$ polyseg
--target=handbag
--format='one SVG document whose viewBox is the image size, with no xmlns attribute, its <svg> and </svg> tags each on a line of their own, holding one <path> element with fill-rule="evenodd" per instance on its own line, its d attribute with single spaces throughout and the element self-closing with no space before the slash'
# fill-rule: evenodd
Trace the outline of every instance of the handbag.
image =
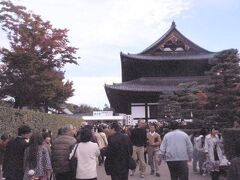
<svg viewBox="0 0 240 180">
<path fill-rule="evenodd" d="M 78 161 L 76 156 L 75 156 L 77 148 L 78 148 L 78 144 L 77 144 L 72 157 L 71 157 L 70 161 L 69 165 L 70 163 L 70 168 L 73 176 L 75 177 L 76 176 L 77 162 Z"/>
</svg>

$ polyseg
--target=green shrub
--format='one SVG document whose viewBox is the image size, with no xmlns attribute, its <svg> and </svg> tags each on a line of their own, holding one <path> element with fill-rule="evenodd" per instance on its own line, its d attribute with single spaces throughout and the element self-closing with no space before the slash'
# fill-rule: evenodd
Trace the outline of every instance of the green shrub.
<svg viewBox="0 0 240 180">
<path fill-rule="evenodd" d="M 232 128 L 225 128 L 227 129 L 223 129 L 222 133 L 223 131 L 224 145 L 225 153 L 228 159 L 230 160 L 234 157 L 236 156 L 235 148 L 235 144 L 236 140 L 239 140 L 240 138 L 240 129 Z"/>
<path fill-rule="evenodd" d="M 59 115 L 42 113 L 28 110 L 20 110 L 12 108 L 4 107 L 0 106 L 0 134 L 5 133 L 9 133 L 9 134 L 14 136 L 17 134 L 17 130 L 19 126 L 24 125 L 22 124 L 28 125 L 34 130 L 32 131 L 37 131 L 39 132 L 44 128 L 50 129 L 56 135 L 59 128 L 63 127 L 67 124 L 72 124 L 78 128 L 81 126 L 81 119 L 74 118 L 70 117 L 67 117 L 63 115 Z"/>
<path fill-rule="evenodd" d="M 200 129 L 180 129 L 189 135 L 191 135 L 195 132 L 199 133 Z"/>
</svg>

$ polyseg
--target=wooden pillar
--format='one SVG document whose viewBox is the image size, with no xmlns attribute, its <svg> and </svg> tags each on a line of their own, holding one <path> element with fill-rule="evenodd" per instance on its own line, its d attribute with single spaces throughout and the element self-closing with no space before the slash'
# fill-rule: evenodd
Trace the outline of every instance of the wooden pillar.
<svg viewBox="0 0 240 180">
<path fill-rule="evenodd" d="M 148 103 L 145 103 L 145 122 L 148 123 Z"/>
</svg>

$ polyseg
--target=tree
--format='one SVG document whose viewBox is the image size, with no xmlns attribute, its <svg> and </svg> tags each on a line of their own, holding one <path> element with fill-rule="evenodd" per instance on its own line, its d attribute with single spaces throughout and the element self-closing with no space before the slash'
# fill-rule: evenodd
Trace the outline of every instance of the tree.
<svg viewBox="0 0 240 180">
<path fill-rule="evenodd" d="M 182 118 L 186 119 L 190 119 L 194 120 L 192 122 L 188 124 L 188 127 L 194 128 L 198 128 L 202 126 L 206 125 L 206 117 L 210 111 L 206 110 L 205 107 L 207 103 L 207 94 L 206 92 L 207 84 L 201 84 L 201 85 L 194 81 L 195 82 L 192 82 L 182 83 L 178 85 L 179 89 L 176 93 L 178 96 L 178 102 L 179 102 L 181 106 L 181 110 Z"/>
<path fill-rule="evenodd" d="M 178 100 L 181 105 L 181 107 L 183 114 L 186 113 L 187 113 L 188 118 L 201 119 L 203 120 L 204 118 L 204 108 L 207 102 L 207 100 L 206 89 L 207 85 L 200 85 L 196 82 L 189 82 L 187 83 L 182 83 L 178 85 L 179 89 L 176 93 L 178 96 Z"/>
<path fill-rule="evenodd" d="M 178 97 L 174 92 L 170 92 L 168 93 L 164 93 L 159 96 L 158 117 L 161 117 L 167 120 L 173 121 L 171 120 L 181 119 L 182 117 L 181 110 L 181 106 L 179 102 L 178 101 Z"/>
<path fill-rule="evenodd" d="M 91 107 L 91 106 L 85 104 L 77 105 L 69 103 L 67 103 L 65 104 L 68 109 L 74 114 L 90 113 L 93 113 L 93 111 L 100 111 L 100 109 L 95 107 Z"/>
<path fill-rule="evenodd" d="M 67 35 L 68 30 L 54 28 L 49 21 L 43 21 L 40 16 L 26 10 L 26 8 L 22 6 L 16 6 L 9 1 L 2 1 L 0 4 L 0 23 L 3 30 L 7 32 L 11 48 L 12 49 L 1 48 L 0 52 L 2 56 L 2 61 L 4 65 L 4 68 L 0 67 L 0 94 L 9 95 L 15 98 L 15 107 L 18 108 L 25 106 L 32 108 L 37 108 L 44 107 L 46 112 L 49 107 L 55 107 L 64 102 L 73 95 L 72 82 L 64 80 L 64 72 L 60 69 L 67 63 L 77 64 L 77 57 L 75 56 L 77 48 L 69 46 L 69 43 Z"/>
<path fill-rule="evenodd" d="M 240 115 L 240 111 L 239 107 L 240 103 L 240 68 L 239 63 L 240 63 L 238 55 L 237 56 L 238 50 L 233 49 L 223 51 L 217 55 L 215 57 L 211 62 L 212 66 L 211 70 L 207 73 L 210 77 L 209 87 L 207 91 L 208 95 L 208 102 L 206 108 L 212 111 L 212 114 L 208 116 L 208 120 L 213 122 L 217 122 L 219 124 L 223 126 L 231 126 L 235 120 L 239 120 Z"/>
<path fill-rule="evenodd" d="M 113 111 L 113 108 L 109 107 L 109 105 L 108 104 L 104 104 L 103 111 Z"/>
</svg>

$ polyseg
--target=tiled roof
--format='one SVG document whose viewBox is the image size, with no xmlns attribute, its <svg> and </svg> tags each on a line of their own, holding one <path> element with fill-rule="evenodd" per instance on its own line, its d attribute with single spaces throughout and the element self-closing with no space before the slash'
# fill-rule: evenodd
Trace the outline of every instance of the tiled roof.
<svg viewBox="0 0 240 180">
<path fill-rule="evenodd" d="M 131 54 L 127 54 L 121 53 L 122 58 L 123 57 L 127 57 L 129 61 L 130 60 L 145 60 L 162 61 L 168 61 L 185 60 L 196 60 L 209 59 L 213 58 L 216 54 L 217 53 L 201 54 L 191 54 L 193 55 L 185 54 L 180 54 L 162 55 L 157 56 L 155 55 L 153 56 L 149 55 Z"/>
<path fill-rule="evenodd" d="M 155 42 L 140 53 L 141 54 L 148 54 L 148 52 L 155 48 L 159 45 L 163 43 L 166 38 L 170 36 L 175 33 L 187 44 L 193 49 L 197 50 L 198 52 L 207 53 L 211 53 L 211 52 L 199 46 L 190 40 L 177 30 L 175 22 L 173 21 L 171 26 L 169 30 L 160 38 Z"/>
<path fill-rule="evenodd" d="M 141 78 L 134 80 L 117 84 L 115 83 L 112 85 L 105 85 L 106 88 L 124 91 L 146 92 L 158 92 L 171 91 L 175 91 L 179 89 L 178 85 L 181 83 L 191 82 L 195 81 L 199 83 L 200 84 L 206 84 L 208 80 L 208 77 L 206 76 L 192 76 L 190 77 L 147 77 Z"/>
</svg>

